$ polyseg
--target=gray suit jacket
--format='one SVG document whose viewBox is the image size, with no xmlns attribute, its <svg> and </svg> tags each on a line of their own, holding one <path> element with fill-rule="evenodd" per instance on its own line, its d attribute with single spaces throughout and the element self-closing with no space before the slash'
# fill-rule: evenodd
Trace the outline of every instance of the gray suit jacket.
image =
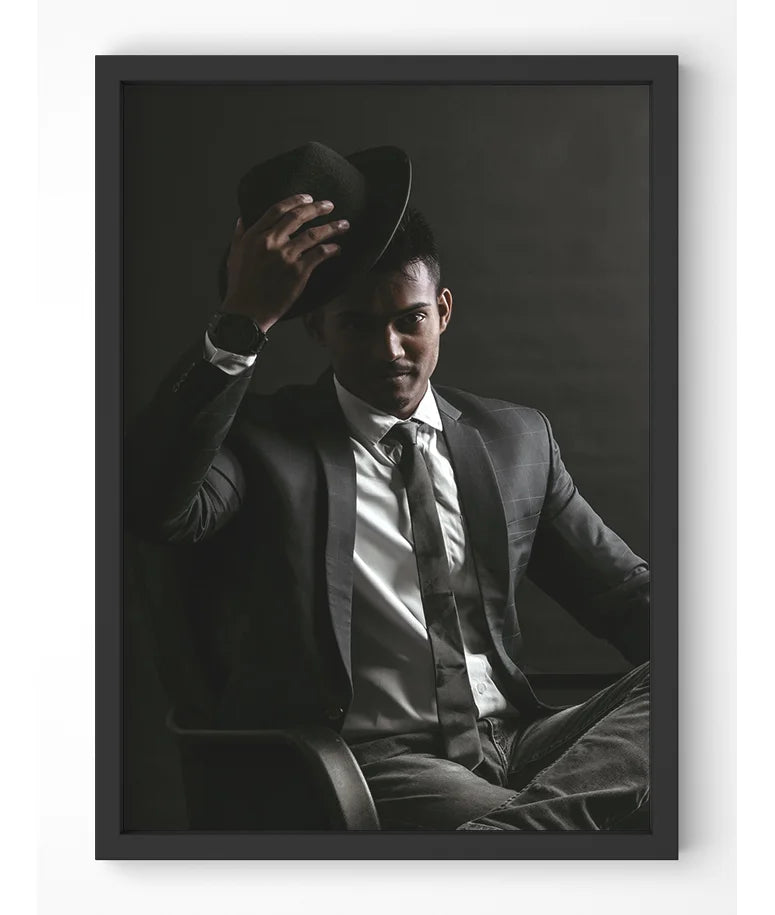
<svg viewBox="0 0 775 915">
<path fill-rule="evenodd" d="M 192 545 L 192 613 L 213 652 L 216 723 L 234 726 L 274 726 L 318 722 L 340 727 L 351 697 L 350 627 L 356 492 L 354 458 L 329 371 L 313 386 L 289 386 L 268 397 L 246 391 L 257 366 L 234 378 L 202 359 L 199 343 L 177 364 L 127 438 L 125 457 L 125 517 L 128 527 L 146 539 Z M 484 613 L 511 701 L 527 715 L 544 709 L 519 667 L 522 642 L 514 593 L 525 574 L 591 631 L 613 643 L 634 664 L 649 658 L 649 573 L 647 564 L 610 530 L 579 494 L 563 464 L 547 418 L 537 410 L 452 389 L 434 388 L 454 469 L 480 587 Z"/>
</svg>

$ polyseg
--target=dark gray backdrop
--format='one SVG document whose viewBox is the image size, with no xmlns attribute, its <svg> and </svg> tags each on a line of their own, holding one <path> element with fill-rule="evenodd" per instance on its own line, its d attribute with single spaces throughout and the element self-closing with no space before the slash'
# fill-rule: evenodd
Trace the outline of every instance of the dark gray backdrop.
<svg viewBox="0 0 775 915">
<path fill-rule="evenodd" d="M 585 497 L 636 552 L 648 558 L 649 90 L 644 86 L 295 86 L 127 86 L 124 91 L 124 399 L 126 421 L 145 403 L 176 355 L 201 334 L 217 304 L 216 268 L 237 216 L 236 183 L 254 162 L 314 138 L 346 154 L 371 145 L 394 144 L 407 149 L 414 165 L 412 202 L 430 218 L 441 247 L 443 282 L 454 292 L 454 311 L 434 381 L 539 407 L 550 417 L 566 463 Z M 173 825 L 180 821 L 181 803 L 174 760 L 162 726 L 167 703 L 156 676 L 142 605 L 128 593 L 125 609 L 125 826 Z M 606 672 L 625 668 L 617 652 L 590 636 L 529 584 L 519 601 L 529 671 Z M 268 391 L 288 382 L 313 381 L 325 365 L 324 354 L 308 339 L 298 321 L 275 327 L 253 384 Z"/>
</svg>

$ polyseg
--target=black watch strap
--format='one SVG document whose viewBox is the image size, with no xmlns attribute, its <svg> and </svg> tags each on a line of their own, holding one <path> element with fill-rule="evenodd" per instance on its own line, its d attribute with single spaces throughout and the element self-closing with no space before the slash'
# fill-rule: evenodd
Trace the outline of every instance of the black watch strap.
<svg viewBox="0 0 775 915">
<path fill-rule="evenodd" d="M 213 315 L 208 326 L 208 336 L 213 345 L 219 349 L 240 355 L 257 355 L 262 349 L 268 340 L 268 336 L 250 316 L 227 312 L 219 312 Z"/>
</svg>

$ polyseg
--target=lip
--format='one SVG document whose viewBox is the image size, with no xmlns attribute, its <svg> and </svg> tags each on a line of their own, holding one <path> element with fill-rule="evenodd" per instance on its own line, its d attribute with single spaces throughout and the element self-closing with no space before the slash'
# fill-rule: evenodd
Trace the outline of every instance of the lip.
<svg viewBox="0 0 775 915">
<path fill-rule="evenodd" d="M 405 378 L 409 377 L 411 373 L 407 371 L 408 372 L 393 373 L 386 373 L 376 376 L 376 380 L 383 382 L 397 382 Z"/>
<path fill-rule="evenodd" d="M 413 369 L 399 369 L 391 368 L 375 372 L 375 377 L 383 379 L 386 378 L 402 377 L 407 375 L 412 374 Z"/>
</svg>

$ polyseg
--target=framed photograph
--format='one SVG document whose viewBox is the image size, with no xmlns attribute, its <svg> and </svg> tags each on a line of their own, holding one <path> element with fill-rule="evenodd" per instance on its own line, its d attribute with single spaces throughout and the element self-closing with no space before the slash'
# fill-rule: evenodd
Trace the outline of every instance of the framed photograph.
<svg viewBox="0 0 775 915">
<path fill-rule="evenodd" d="M 97 858 L 277 858 L 633 859 L 677 857 L 677 57 L 230 57 L 97 57 L 97 143 L 97 844 Z"/>
</svg>

